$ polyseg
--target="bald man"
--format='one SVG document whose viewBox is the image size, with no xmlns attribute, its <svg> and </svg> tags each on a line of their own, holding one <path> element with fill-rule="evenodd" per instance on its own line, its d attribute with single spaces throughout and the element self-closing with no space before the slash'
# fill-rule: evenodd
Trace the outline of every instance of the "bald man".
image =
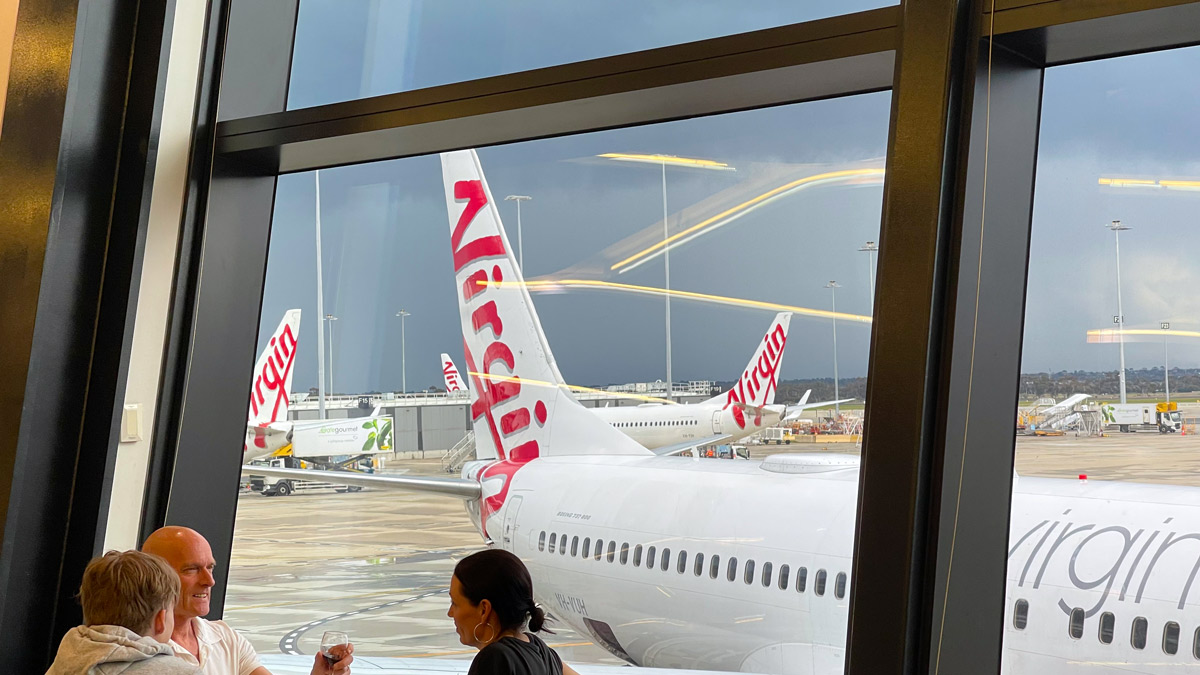
<svg viewBox="0 0 1200 675">
<path fill-rule="evenodd" d="M 157 555 L 165 559 L 179 576 L 181 585 L 179 598 L 174 607 L 174 629 L 169 643 L 177 656 L 200 668 L 197 675 L 272 675 L 261 664 L 252 645 L 222 621 L 208 621 L 202 618 L 210 612 L 209 592 L 215 583 L 213 573 L 215 562 L 210 546 L 203 536 L 189 528 L 169 526 L 153 532 L 142 546 L 143 552 Z M 348 655 L 330 667 L 318 652 L 310 675 L 349 675 L 352 658 L 352 644 Z"/>
</svg>

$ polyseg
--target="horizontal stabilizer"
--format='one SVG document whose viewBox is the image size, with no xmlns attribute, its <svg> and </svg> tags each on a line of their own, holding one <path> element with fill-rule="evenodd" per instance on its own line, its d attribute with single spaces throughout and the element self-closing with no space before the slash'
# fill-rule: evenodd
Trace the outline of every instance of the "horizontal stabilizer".
<svg viewBox="0 0 1200 675">
<path fill-rule="evenodd" d="M 791 421 L 799 418 L 804 411 L 831 405 L 846 403 L 856 400 L 855 398 L 846 398 L 844 399 L 822 401 L 811 403 L 804 403 L 804 398 L 796 406 L 788 406 L 787 413 L 783 420 L 785 422 Z"/>
<path fill-rule="evenodd" d="M 481 488 L 478 482 L 462 478 L 406 476 L 386 476 L 365 473 L 285 468 L 265 466 L 242 465 L 242 475 L 264 476 L 279 479 L 302 480 L 342 485 L 428 493 L 460 498 L 466 500 L 475 500 L 481 497 Z"/>
</svg>

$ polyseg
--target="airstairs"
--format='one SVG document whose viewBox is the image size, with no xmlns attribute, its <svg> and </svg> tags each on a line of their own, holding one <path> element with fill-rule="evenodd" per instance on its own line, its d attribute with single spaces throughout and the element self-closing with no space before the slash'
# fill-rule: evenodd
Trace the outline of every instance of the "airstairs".
<svg viewBox="0 0 1200 675">
<path fill-rule="evenodd" d="M 444 454 L 442 460 L 442 470 L 447 473 L 456 474 L 460 472 L 465 463 L 475 458 L 475 434 L 473 430 L 466 432 L 462 439 Z"/>
<path fill-rule="evenodd" d="M 1087 435 L 1092 435 L 1100 432 L 1102 425 L 1099 411 L 1088 405 L 1090 395 L 1077 393 L 1058 403 L 1053 403 L 1051 399 L 1039 400 L 1037 404 L 1023 416 L 1027 426 L 1026 433 L 1031 434 L 1072 430 Z"/>
</svg>

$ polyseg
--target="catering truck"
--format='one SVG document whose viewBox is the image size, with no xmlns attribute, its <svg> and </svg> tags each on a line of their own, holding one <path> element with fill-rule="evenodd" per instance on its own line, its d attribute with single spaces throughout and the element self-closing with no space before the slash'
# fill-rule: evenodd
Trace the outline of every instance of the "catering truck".
<svg viewBox="0 0 1200 675">
<path fill-rule="evenodd" d="M 1175 402 L 1158 403 L 1124 404 L 1105 404 L 1100 407 L 1106 424 L 1117 427 L 1123 432 L 1142 430 L 1156 430 L 1163 434 L 1178 432 L 1182 427 L 1182 417 Z"/>
</svg>

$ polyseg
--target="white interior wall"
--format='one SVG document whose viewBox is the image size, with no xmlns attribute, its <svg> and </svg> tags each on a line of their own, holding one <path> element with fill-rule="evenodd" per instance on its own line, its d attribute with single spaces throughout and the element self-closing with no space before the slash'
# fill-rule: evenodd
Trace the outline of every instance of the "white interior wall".
<svg viewBox="0 0 1200 675">
<path fill-rule="evenodd" d="M 153 429 L 184 200 L 206 13 L 207 0 L 177 0 L 172 28 L 161 124 L 142 273 L 140 281 L 125 401 L 127 417 L 135 405 L 140 429 L 137 440 L 119 443 L 104 549 L 125 549 L 136 548 L 150 451 L 150 433 Z"/>
</svg>

